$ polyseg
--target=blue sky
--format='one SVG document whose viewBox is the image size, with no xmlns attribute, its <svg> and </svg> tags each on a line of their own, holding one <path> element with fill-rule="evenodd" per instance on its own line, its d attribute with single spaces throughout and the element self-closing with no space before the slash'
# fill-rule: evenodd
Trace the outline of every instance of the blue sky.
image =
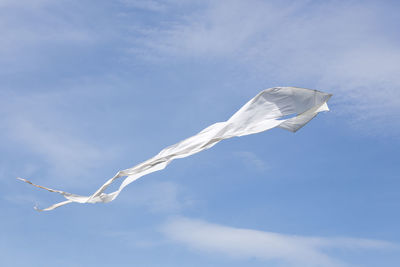
<svg viewBox="0 0 400 267">
<path fill-rule="evenodd" d="M 142 1 L 133 0 L 97 1 L 0 0 L 0 150 L 0 203 L 3 213 L 0 230 L 1 266 L 343 266 L 398 266 L 400 262 L 400 208 L 398 151 L 400 146 L 400 40 L 399 3 L 395 1 Z M 59 196 L 32 187 L 14 179 L 20 176 L 42 185 L 84 195 L 90 194 L 119 170 L 128 168 L 154 155 L 164 148 L 196 133 L 212 123 L 225 120 L 247 101 L 263 89 L 276 86 L 295 86 L 316 89 L 334 94 L 329 103 L 331 112 L 321 114 L 296 134 L 277 129 L 259 134 L 226 140 L 207 151 L 173 162 L 165 170 L 146 176 L 132 184 L 112 203 L 92 205 L 71 204 L 51 212 L 38 213 L 31 208 L 36 204 L 43 208 L 61 200 Z"/>
</svg>

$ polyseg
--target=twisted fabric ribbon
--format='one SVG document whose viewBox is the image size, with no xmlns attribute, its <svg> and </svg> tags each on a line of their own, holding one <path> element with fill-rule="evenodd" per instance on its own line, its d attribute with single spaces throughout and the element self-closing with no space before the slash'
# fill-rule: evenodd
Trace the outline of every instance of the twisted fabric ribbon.
<svg viewBox="0 0 400 267">
<path fill-rule="evenodd" d="M 34 208 L 39 211 L 48 211 L 73 202 L 82 203 L 106 203 L 114 200 L 126 186 L 141 177 L 150 173 L 164 169 L 169 163 L 175 159 L 187 157 L 191 155 L 212 147 L 222 140 L 261 132 L 277 127 L 295 132 L 306 124 L 320 112 L 329 110 L 327 102 L 332 95 L 320 91 L 294 87 L 277 87 L 264 90 L 249 101 L 232 116 L 229 120 L 213 124 L 195 135 L 164 149 L 155 156 L 131 168 L 119 171 L 110 179 L 99 188 L 96 192 L 89 196 L 83 196 L 74 194 L 59 190 L 56 190 L 37 185 L 23 178 L 16 178 L 34 186 L 63 195 L 68 200 L 57 203 L 45 209 Z M 126 177 L 122 182 L 118 190 L 111 193 L 103 193 L 117 178 Z M 295 115 L 294 117 L 284 119 L 290 115 Z"/>
</svg>

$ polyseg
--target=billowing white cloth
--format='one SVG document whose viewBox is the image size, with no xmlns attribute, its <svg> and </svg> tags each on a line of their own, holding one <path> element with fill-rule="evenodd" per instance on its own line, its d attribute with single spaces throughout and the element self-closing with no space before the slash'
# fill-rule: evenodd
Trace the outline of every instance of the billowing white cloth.
<svg viewBox="0 0 400 267">
<path fill-rule="evenodd" d="M 96 203 L 101 202 L 106 203 L 114 200 L 125 187 L 134 181 L 143 176 L 156 171 L 164 169 L 173 159 L 183 158 L 209 148 L 213 146 L 222 140 L 237 136 L 242 136 L 262 132 L 277 127 L 295 132 L 306 124 L 320 112 L 328 110 L 327 102 L 332 95 L 315 90 L 292 87 L 276 87 L 264 90 L 248 102 L 232 116 L 229 120 L 213 124 L 195 135 L 164 149 L 155 156 L 131 168 L 120 171 L 99 188 L 96 192 L 89 196 L 82 196 L 48 188 L 36 185 L 25 179 L 17 178 L 21 180 L 37 187 L 45 189 L 51 192 L 56 192 L 64 196 L 67 200 L 53 205 L 44 209 L 36 209 L 40 211 L 48 211 L 73 202 L 82 203 Z M 104 193 L 108 186 L 120 177 L 126 177 L 121 184 L 118 190 L 111 193 Z M 296 115 L 291 117 L 288 115 Z"/>
</svg>

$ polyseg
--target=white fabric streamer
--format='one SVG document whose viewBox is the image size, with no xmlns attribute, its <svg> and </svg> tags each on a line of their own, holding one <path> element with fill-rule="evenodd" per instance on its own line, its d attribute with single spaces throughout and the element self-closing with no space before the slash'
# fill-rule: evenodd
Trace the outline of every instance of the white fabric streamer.
<svg viewBox="0 0 400 267">
<path fill-rule="evenodd" d="M 34 208 L 39 211 L 48 211 L 73 202 L 82 203 L 106 203 L 115 199 L 125 187 L 142 176 L 164 169 L 169 163 L 175 159 L 187 157 L 191 155 L 212 147 L 219 142 L 224 139 L 252 134 L 262 132 L 277 127 L 295 132 L 306 124 L 320 112 L 329 110 L 327 102 L 332 95 L 315 90 L 293 87 L 277 87 L 264 90 L 248 102 L 232 116 L 229 120 L 213 124 L 195 135 L 164 149 L 155 156 L 131 168 L 119 171 L 116 175 L 103 184 L 96 192 L 89 196 L 84 196 L 73 194 L 59 190 L 55 190 L 34 184 L 27 180 L 22 178 L 16 178 L 34 186 L 63 195 L 67 200 L 53 205 L 44 209 Z M 117 178 L 126 177 L 122 182 L 118 190 L 111 193 L 103 193 Z M 284 119 L 290 115 L 295 115 L 294 117 Z"/>
</svg>

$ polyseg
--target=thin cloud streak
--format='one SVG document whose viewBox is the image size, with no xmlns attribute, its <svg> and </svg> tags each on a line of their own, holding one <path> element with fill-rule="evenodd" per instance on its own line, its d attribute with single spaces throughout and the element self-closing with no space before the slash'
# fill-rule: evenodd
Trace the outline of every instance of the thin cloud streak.
<svg viewBox="0 0 400 267">
<path fill-rule="evenodd" d="M 54 173 L 64 174 L 73 174 L 94 166 L 98 162 L 103 158 L 103 153 L 99 150 L 76 137 L 70 136 L 64 133 L 49 129 L 44 129 L 32 121 L 20 120 L 19 121 L 15 121 L 11 127 L 9 127 L 10 133 L 10 138 L 13 139 L 27 147 L 33 152 L 41 156 L 52 165 Z"/>
<path fill-rule="evenodd" d="M 100 164 L 111 160 L 117 156 L 119 149 L 112 145 L 98 146 L 90 139 L 90 135 L 79 129 L 85 124 L 87 129 L 89 122 L 84 120 L 78 121 L 74 118 L 76 108 L 79 113 L 79 101 L 85 101 L 85 92 L 81 90 L 67 90 L 59 92 L 44 92 L 35 94 L 15 95 L 9 92 L 2 92 L 6 100 L 1 101 L 0 114 L 4 115 L 0 120 L 2 132 L 0 136 L 12 146 L 13 151 L 21 155 L 30 153 L 33 157 L 27 162 L 19 162 L 18 169 L 12 172 L 18 172 L 17 176 L 28 175 L 32 177 L 40 174 L 41 178 L 45 177 L 60 178 L 63 184 L 82 184 L 82 180 L 86 175 L 88 179 L 96 179 L 94 173 Z M 70 104 L 74 100 L 74 105 Z M 28 166 L 24 168 L 20 166 Z"/>
<path fill-rule="evenodd" d="M 234 156 L 240 159 L 247 168 L 251 170 L 262 172 L 268 169 L 269 167 L 266 163 L 265 161 L 264 161 L 254 153 L 250 151 L 238 151 L 233 153 Z"/>
<path fill-rule="evenodd" d="M 194 200 L 190 198 L 182 186 L 174 182 L 166 181 L 156 182 L 150 182 L 138 183 L 131 189 L 129 194 L 124 194 L 122 195 L 118 205 L 122 204 L 126 204 L 130 206 L 136 206 L 142 208 L 144 207 L 152 213 L 159 214 L 167 213 L 168 214 L 176 214 L 180 212 L 184 209 L 193 206 Z"/>
<path fill-rule="evenodd" d="M 2 0 L 0 3 L 1 8 L 0 13 L 2 20 L 0 24 L 0 30 L 2 33 L 2 40 L 0 43 L 0 64 L 8 67 L 1 69 L 0 74 L 18 74 L 22 72 L 37 71 L 45 67 L 46 63 L 52 60 L 52 51 L 64 49 L 68 47 L 69 49 L 86 47 L 91 47 L 102 40 L 101 36 L 91 24 L 89 20 L 84 19 L 76 12 L 71 12 L 71 6 L 77 5 L 71 1 L 67 2 L 63 1 L 34 0 L 30 1 L 23 0 L 17 1 Z"/>
<path fill-rule="evenodd" d="M 398 246 L 392 243 L 383 241 L 375 240 L 351 238 L 334 238 L 310 237 L 295 235 L 289 235 L 277 233 L 230 227 L 206 222 L 183 217 L 180 217 L 169 220 L 162 228 L 162 232 L 171 240 L 175 242 L 181 243 L 197 250 L 220 254 L 235 258 L 255 258 L 268 261 L 274 260 L 293 266 L 347 266 L 347 264 L 334 257 L 329 255 L 329 249 L 344 249 L 348 250 L 369 249 L 379 249 L 383 250 L 392 249 L 398 249 Z"/>
</svg>

